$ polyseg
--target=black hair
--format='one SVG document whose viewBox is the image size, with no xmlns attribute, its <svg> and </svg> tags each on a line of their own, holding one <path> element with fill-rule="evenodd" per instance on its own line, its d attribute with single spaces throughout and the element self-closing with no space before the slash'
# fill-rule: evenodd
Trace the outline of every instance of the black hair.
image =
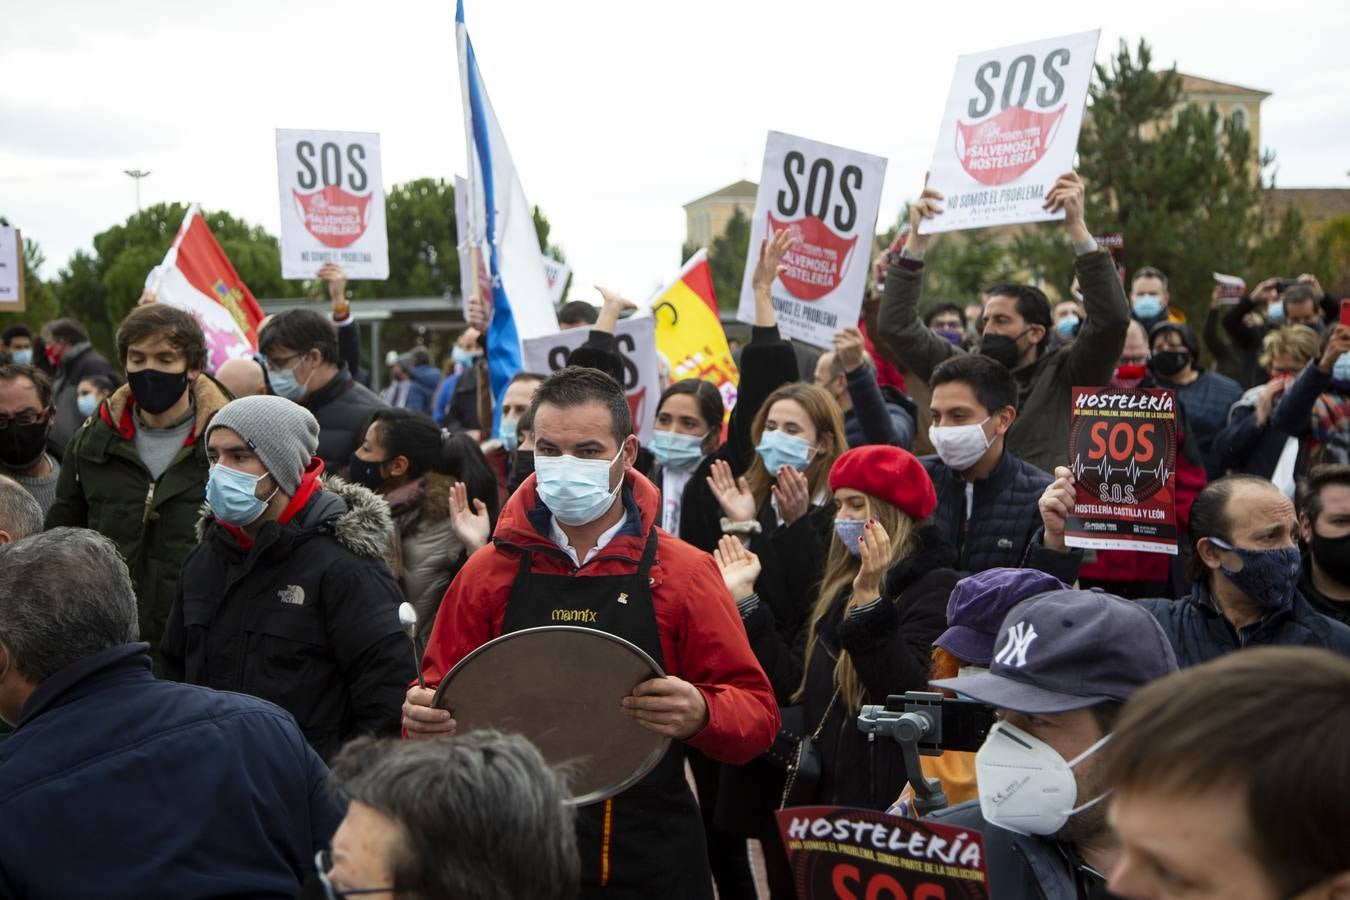
<svg viewBox="0 0 1350 900">
<path fill-rule="evenodd" d="M 1270 480 L 1249 474 L 1239 473 L 1221 477 L 1208 483 L 1197 496 L 1191 507 L 1188 528 L 1188 537 L 1191 549 L 1188 574 L 1194 582 L 1199 582 L 1207 579 L 1208 569 L 1198 551 L 1199 539 L 1216 537 L 1228 543 L 1231 539 L 1233 521 L 1229 509 L 1230 501 L 1236 487 L 1243 484 L 1260 485 L 1272 488 Z"/>
<path fill-rule="evenodd" d="M 73 346 L 82 343 L 89 342 L 88 333 L 78 320 L 71 318 L 60 318 L 47 323 L 44 327 L 44 332 L 49 335 L 52 342 L 63 341 Z"/>
<path fill-rule="evenodd" d="M 611 432 L 620 446 L 632 432 L 632 416 L 623 388 L 613 377 L 598 369 L 576 366 L 567 366 L 551 375 L 541 383 L 535 393 L 530 409 L 531 423 L 541 405 L 547 404 L 561 408 L 572 408 L 591 402 L 599 403 L 610 410 L 612 422 Z"/>
<path fill-rule="evenodd" d="M 26 378 L 34 385 L 43 411 L 53 406 L 53 386 L 51 378 L 44 372 L 30 365 L 11 363 L 0 363 L 0 381 L 8 382 L 20 378 Z"/>
<path fill-rule="evenodd" d="M 27 325 L 21 323 L 13 325 L 6 329 L 0 335 L 0 339 L 4 344 L 8 344 L 18 337 L 23 337 L 32 340 L 32 333 Z"/>
<path fill-rule="evenodd" d="M 460 432 L 450 435 L 445 441 L 442 456 L 447 473 L 465 485 L 469 501 L 480 500 L 487 506 L 491 527 L 495 529 L 500 506 L 498 481 L 479 444 L 466 433 Z"/>
<path fill-rule="evenodd" d="M 313 349 L 319 349 L 323 362 L 338 365 L 340 361 L 336 329 L 330 319 L 313 310 L 307 309 L 291 309 L 275 315 L 262 330 L 259 336 L 259 351 L 268 356 L 275 347 L 289 348 L 292 352 L 303 354 Z"/>
<path fill-rule="evenodd" d="M 951 382 L 960 382 L 968 385 L 987 413 L 992 414 L 1006 407 L 1016 407 L 1018 394 L 1017 382 L 1009 369 L 989 357 L 979 354 L 964 354 L 948 358 L 935 368 L 929 378 L 930 390 L 935 390 L 939 385 Z"/>
<path fill-rule="evenodd" d="M 1164 321 L 1153 325 L 1149 332 L 1149 347 L 1151 352 L 1158 336 L 1170 332 L 1174 332 L 1179 335 L 1184 345 L 1191 355 L 1191 359 L 1198 367 L 1199 349 L 1199 340 L 1194 330 L 1188 325 L 1181 323 Z"/>
<path fill-rule="evenodd" d="M 1042 352 L 1048 347 L 1053 326 L 1051 305 L 1044 292 L 1034 286 L 1004 282 L 992 285 L 985 293 L 990 297 L 998 296 L 1009 297 L 1015 300 L 1016 309 L 1026 326 L 1041 325 L 1045 331 L 1037 347 Z"/>
<path fill-rule="evenodd" d="M 1289 304 L 1298 304 L 1308 302 L 1315 302 L 1319 299 L 1313 287 L 1306 283 L 1297 283 L 1287 288 L 1281 295 L 1281 301 L 1286 311 Z"/>
<path fill-rule="evenodd" d="M 1158 268 L 1150 266 L 1145 266 L 1134 272 L 1130 282 L 1131 287 L 1139 280 L 1145 278 L 1155 278 L 1161 281 L 1164 291 L 1169 291 L 1169 281 L 1167 275 Z"/>
<path fill-rule="evenodd" d="M 88 381 L 98 390 L 110 394 L 116 390 L 118 386 L 118 380 L 111 375 L 107 374 L 95 374 L 86 376 L 80 379 L 81 382 Z"/>
<path fill-rule="evenodd" d="M 673 383 L 661 395 L 657 407 L 658 415 L 668 399 L 673 396 L 680 394 L 690 395 L 695 399 L 700 415 L 710 428 L 720 429 L 725 409 L 722 397 L 715 385 L 708 381 L 696 378 L 688 378 Z"/>
<path fill-rule="evenodd" d="M 557 315 L 559 324 L 570 326 L 593 325 L 598 321 L 598 309 L 592 304 L 578 299 L 564 304 L 559 308 Z"/>
<path fill-rule="evenodd" d="M 403 456 L 409 463 L 409 477 L 414 479 L 431 472 L 447 475 L 465 483 L 469 498 L 482 500 L 487 507 L 494 526 L 499 506 L 496 478 L 477 443 L 464 433 L 448 435 L 427 414 L 400 408 L 381 408 L 373 411 L 361 433 L 362 437 L 374 424 L 387 459 Z"/>
<path fill-rule="evenodd" d="M 412 349 L 408 354 L 408 358 L 411 365 L 415 367 L 431 364 L 431 356 L 428 350 L 424 347 L 419 346 Z"/>
<path fill-rule="evenodd" d="M 960 306 L 954 303 L 948 302 L 943 302 L 931 308 L 925 314 L 923 319 L 925 327 L 931 327 L 933 321 L 938 315 L 946 313 L 955 313 L 960 319 L 963 329 L 969 324 L 964 309 Z"/>
<path fill-rule="evenodd" d="M 1311 468 L 1304 479 L 1299 480 L 1297 495 L 1297 507 L 1299 512 L 1308 516 L 1310 524 L 1315 525 L 1323 510 L 1322 489 L 1328 486 L 1350 487 L 1350 464 L 1321 464 Z"/>
</svg>

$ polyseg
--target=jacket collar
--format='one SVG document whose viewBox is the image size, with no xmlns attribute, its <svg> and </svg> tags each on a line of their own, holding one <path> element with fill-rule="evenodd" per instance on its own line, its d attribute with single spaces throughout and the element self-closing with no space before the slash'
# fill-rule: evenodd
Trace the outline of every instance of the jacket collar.
<svg viewBox="0 0 1350 900">
<path fill-rule="evenodd" d="M 137 642 L 110 647 L 79 660 L 63 668 L 39 684 L 23 705 L 16 731 L 43 713 L 118 683 L 133 681 L 154 681 L 148 643 Z"/>
<path fill-rule="evenodd" d="M 330 402 L 346 390 L 352 377 L 347 367 L 346 363 L 342 363 L 334 377 L 322 387 L 314 391 L 304 399 L 303 405 L 310 409 L 323 406 Z"/>
</svg>

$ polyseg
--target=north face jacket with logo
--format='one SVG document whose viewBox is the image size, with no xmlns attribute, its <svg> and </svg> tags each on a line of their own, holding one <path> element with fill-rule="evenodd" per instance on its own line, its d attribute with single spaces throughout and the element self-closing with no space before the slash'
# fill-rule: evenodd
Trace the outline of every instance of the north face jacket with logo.
<svg viewBox="0 0 1350 900">
<path fill-rule="evenodd" d="M 168 678 L 252 695 L 274 702 L 295 716 L 309 744 L 327 761 L 345 741 L 362 734 L 397 735 L 405 687 L 415 676 L 412 650 L 396 616 L 403 595 L 382 558 L 394 532 L 387 503 L 371 491 L 333 477 L 318 478 L 323 464 L 316 458 L 306 473 L 289 519 L 265 525 L 252 542 L 206 513 L 198 529 L 202 539 L 185 560 L 161 650 Z"/>
</svg>

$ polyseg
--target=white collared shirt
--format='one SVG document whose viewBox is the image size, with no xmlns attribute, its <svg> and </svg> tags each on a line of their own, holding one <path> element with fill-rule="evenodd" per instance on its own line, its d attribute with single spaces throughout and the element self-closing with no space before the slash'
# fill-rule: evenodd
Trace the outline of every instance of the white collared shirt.
<svg viewBox="0 0 1350 900">
<path fill-rule="evenodd" d="M 584 560 L 579 560 L 575 548 L 570 544 L 570 540 L 562 529 L 555 516 L 550 516 L 550 537 L 553 542 L 570 557 L 574 564 L 579 567 L 593 560 L 603 548 L 615 538 L 627 520 L 626 509 L 625 514 L 615 525 L 608 529 L 599 536 L 595 545 L 587 554 Z"/>
</svg>

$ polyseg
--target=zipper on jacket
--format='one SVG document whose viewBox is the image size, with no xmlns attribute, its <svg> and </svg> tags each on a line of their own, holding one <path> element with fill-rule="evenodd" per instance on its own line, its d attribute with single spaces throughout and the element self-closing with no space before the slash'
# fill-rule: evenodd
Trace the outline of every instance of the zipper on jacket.
<svg viewBox="0 0 1350 900">
<path fill-rule="evenodd" d="M 148 487 L 144 505 L 143 518 L 142 522 L 145 524 L 149 522 L 154 495 L 156 483 L 152 481 Z"/>
</svg>

